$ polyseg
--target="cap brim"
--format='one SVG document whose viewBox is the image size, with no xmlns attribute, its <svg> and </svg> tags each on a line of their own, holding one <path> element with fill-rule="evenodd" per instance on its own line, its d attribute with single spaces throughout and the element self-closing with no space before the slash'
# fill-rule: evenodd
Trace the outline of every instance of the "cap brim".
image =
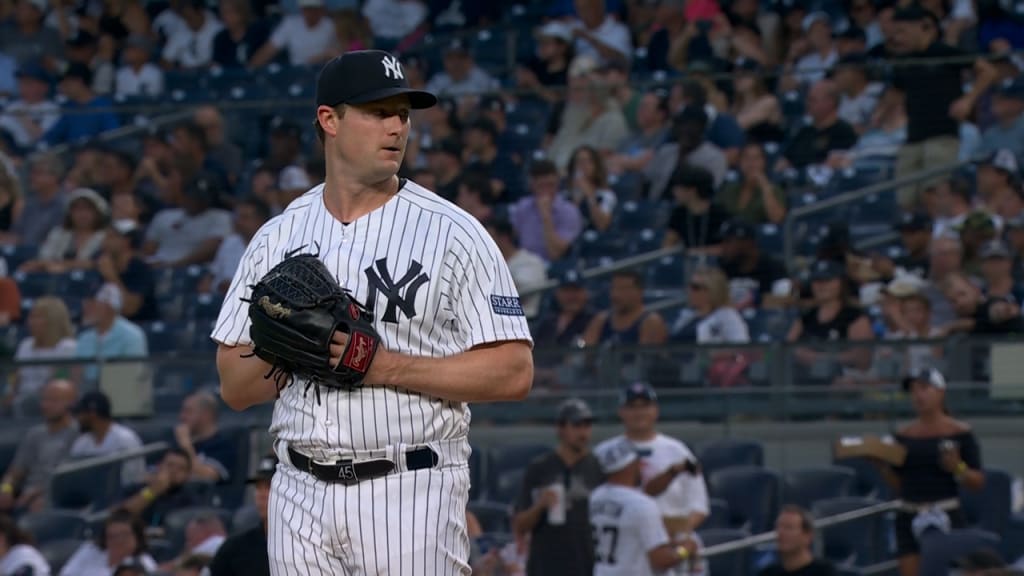
<svg viewBox="0 0 1024 576">
<path fill-rule="evenodd" d="M 411 108 L 416 109 L 424 109 L 434 107 L 438 102 L 437 97 L 432 93 L 420 90 L 408 88 L 395 87 L 368 92 L 355 98 L 350 99 L 345 103 L 356 104 L 365 104 L 404 94 L 408 96 Z"/>
</svg>

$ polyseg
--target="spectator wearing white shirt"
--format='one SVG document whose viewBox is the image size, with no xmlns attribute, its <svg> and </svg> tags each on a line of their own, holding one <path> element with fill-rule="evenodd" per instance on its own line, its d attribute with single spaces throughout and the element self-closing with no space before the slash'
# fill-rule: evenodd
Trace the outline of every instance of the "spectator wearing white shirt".
<svg viewBox="0 0 1024 576">
<path fill-rule="evenodd" d="M 164 79 L 163 74 L 159 67 L 149 61 L 152 48 L 148 38 L 141 36 L 130 36 L 125 40 L 122 53 L 122 64 L 117 70 L 115 80 L 115 94 L 119 97 L 145 96 L 154 97 L 158 96 L 164 91 Z"/>
<path fill-rule="evenodd" d="M 146 232 L 143 254 L 150 259 L 152 266 L 178 267 L 199 264 L 207 264 L 213 260 L 224 238 L 230 235 L 232 230 L 232 215 L 225 210 L 212 207 L 218 185 L 215 178 L 200 176 L 187 186 L 184 192 L 176 200 L 177 206 L 164 209 L 157 213 Z"/>
<path fill-rule="evenodd" d="M 794 64 L 795 79 L 798 83 L 808 85 L 816 83 L 824 79 L 828 71 L 838 60 L 839 55 L 832 36 L 832 25 L 829 17 L 825 12 L 811 12 L 803 19 L 802 26 L 805 36 L 794 43 L 791 49 L 790 57 Z"/>
<path fill-rule="evenodd" d="M 296 0 L 302 14 L 287 15 L 272 33 L 269 39 L 249 61 L 249 69 L 257 68 L 268 64 L 282 49 L 287 51 L 290 64 L 294 66 L 312 65 L 326 61 L 330 49 L 336 45 L 336 30 L 333 21 L 328 17 L 323 0 Z"/>
<path fill-rule="evenodd" d="M 575 0 L 575 7 L 579 19 L 572 31 L 575 38 L 575 52 L 577 56 L 584 55 L 590 56 L 602 64 L 612 60 L 627 61 L 631 60 L 633 49 L 629 28 L 607 12 L 605 0 Z"/>
<path fill-rule="evenodd" d="M 13 518 L 2 516 L 0 520 L 0 576 L 47 576 L 51 574 L 50 567 L 47 561 L 31 543 L 31 536 L 19 528 Z"/>
<path fill-rule="evenodd" d="M 506 261 L 517 289 L 520 292 L 536 287 L 547 280 L 547 264 L 540 256 L 519 247 L 515 229 L 507 220 L 492 220 L 485 225 Z M 533 319 L 539 315 L 541 300 L 541 293 L 525 297 L 521 303 L 527 319 Z"/>
<path fill-rule="evenodd" d="M 60 107 L 48 97 L 50 89 L 50 77 L 41 66 L 30 64 L 17 70 L 17 84 L 18 98 L 3 107 L 4 112 L 0 117 L 0 131 L 8 132 L 19 147 L 27 149 L 35 146 L 45 132 L 55 125 L 60 118 Z"/>
<path fill-rule="evenodd" d="M 869 126 L 877 106 L 885 88 L 882 83 L 870 81 L 866 64 L 866 56 L 862 54 L 849 54 L 839 59 L 834 74 L 834 79 L 841 95 L 838 112 L 839 118 L 845 121 L 855 128 L 858 134 L 863 134 Z"/>
<path fill-rule="evenodd" d="M 697 459 L 687 445 L 676 439 L 658 432 L 656 426 L 659 415 L 656 393 L 650 385 L 644 382 L 636 382 L 622 392 L 618 414 L 625 432 L 617 438 L 624 438 L 633 444 L 642 463 L 641 480 L 644 492 L 654 498 L 671 539 L 677 541 L 695 539 L 694 533 L 709 515 L 709 499 L 704 477 L 697 466 Z"/>
<path fill-rule="evenodd" d="M 608 185 L 607 172 L 603 156 L 592 146 L 581 146 L 574 151 L 567 168 L 568 179 L 567 188 L 569 198 L 577 207 L 588 227 L 602 233 L 610 226 L 618 199 Z"/>
<path fill-rule="evenodd" d="M 82 544 L 65 564 L 59 576 L 110 576 L 118 572 L 118 567 L 130 565 L 140 565 L 146 572 L 155 572 L 158 568 L 157 562 L 146 552 L 146 536 L 142 520 L 125 510 L 116 510 L 108 516 L 98 534 L 95 542 L 90 541 Z"/>
<path fill-rule="evenodd" d="M 28 336 L 18 344 L 15 360 L 27 362 L 45 360 L 56 360 L 75 357 L 77 345 L 68 309 L 62 300 L 51 296 L 36 299 L 27 320 Z M 45 384 L 53 378 L 56 371 L 55 367 L 43 364 L 23 366 L 18 370 L 17 378 L 11 381 L 2 404 L 18 406 L 41 391 Z"/>
<path fill-rule="evenodd" d="M 429 12 L 427 5 L 420 0 L 367 0 L 362 9 L 362 13 L 369 22 L 373 33 L 376 38 L 396 43 L 411 34 L 425 22 Z"/>
<path fill-rule="evenodd" d="M 72 444 L 68 454 L 69 458 L 76 459 L 119 454 L 140 449 L 143 444 L 136 432 L 120 424 L 113 421 L 110 399 L 103 392 L 89 392 L 84 395 L 76 406 L 75 411 L 81 434 Z M 124 485 L 143 481 L 145 473 L 145 462 L 143 457 L 125 460 L 122 467 L 121 480 Z"/>
<path fill-rule="evenodd" d="M 235 209 L 234 229 L 235 233 L 225 239 L 221 244 L 205 278 L 200 282 L 200 291 L 221 294 L 225 294 L 231 282 L 243 254 L 249 242 L 255 234 L 270 217 L 270 207 L 264 202 L 256 198 L 248 198 L 239 202 Z"/>
<path fill-rule="evenodd" d="M 688 307 L 681 312 L 670 333 L 671 341 L 701 344 L 744 344 L 750 341 L 748 326 L 743 318 L 731 305 L 728 277 L 718 268 L 702 268 L 692 274 L 687 286 Z"/>
<path fill-rule="evenodd" d="M 213 52 L 213 38 L 224 28 L 215 15 L 207 9 L 205 0 L 186 0 L 182 5 L 180 14 L 186 26 L 179 28 L 168 39 L 162 54 L 165 67 L 175 67 L 183 69 L 193 69 L 206 67 L 211 64 Z"/>
<path fill-rule="evenodd" d="M 478 67 L 464 42 L 460 39 L 454 39 L 446 48 L 443 55 L 443 64 L 444 70 L 434 75 L 427 84 L 426 90 L 439 95 L 455 96 L 479 94 L 499 89 L 498 82 L 485 71 Z"/>
</svg>

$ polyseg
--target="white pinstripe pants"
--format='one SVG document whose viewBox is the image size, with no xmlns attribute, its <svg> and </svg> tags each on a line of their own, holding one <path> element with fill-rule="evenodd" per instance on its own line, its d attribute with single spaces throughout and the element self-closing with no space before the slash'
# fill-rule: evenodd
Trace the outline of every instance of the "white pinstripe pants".
<svg viewBox="0 0 1024 576">
<path fill-rule="evenodd" d="M 465 521 L 469 487 L 468 463 L 442 463 L 438 468 L 411 471 L 400 471 L 384 477 L 360 482 L 352 486 L 325 483 L 294 467 L 284 458 L 273 478 L 269 506 L 268 552 L 272 576 L 461 576 L 471 574 L 468 561 L 470 551 Z"/>
</svg>

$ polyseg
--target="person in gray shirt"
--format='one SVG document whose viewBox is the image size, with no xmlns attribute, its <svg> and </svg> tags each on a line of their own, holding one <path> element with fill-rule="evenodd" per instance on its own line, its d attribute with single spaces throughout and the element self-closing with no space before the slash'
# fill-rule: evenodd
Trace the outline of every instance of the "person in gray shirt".
<svg viewBox="0 0 1024 576">
<path fill-rule="evenodd" d="M 23 439 L 10 466 L 5 472 L 0 483 L 0 513 L 15 511 L 36 511 L 45 507 L 48 500 L 47 489 L 54 469 L 65 459 L 78 432 L 77 424 L 72 416 L 71 409 L 77 394 L 75 385 L 67 380 L 58 379 L 50 382 L 44 387 L 40 395 L 40 410 L 44 422 L 30 428 Z"/>
</svg>

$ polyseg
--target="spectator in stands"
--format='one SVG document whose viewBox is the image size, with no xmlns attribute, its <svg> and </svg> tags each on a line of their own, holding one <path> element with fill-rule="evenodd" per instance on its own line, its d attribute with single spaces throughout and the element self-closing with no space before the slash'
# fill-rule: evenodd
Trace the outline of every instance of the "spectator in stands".
<svg viewBox="0 0 1024 576">
<path fill-rule="evenodd" d="M 636 132 L 622 143 L 617 151 L 606 158 L 608 173 L 617 175 L 629 172 L 641 172 L 652 159 L 656 148 L 664 143 L 668 136 L 668 126 L 669 112 L 667 96 L 661 92 L 647 92 L 640 97 L 636 113 Z"/>
<path fill-rule="evenodd" d="M 925 63 L 899 67 L 894 70 L 893 87 L 902 93 L 908 120 L 908 143 L 900 149 L 896 171 L 897 178 L 929 167 L 954 164 L 959 154 L 959 122 L 967 120 L 978 97 L 986 91 L 995 77 L 995 68 L 982 57 L 975 61 L 975 79 L 969 93 L 962 94 L 963 53 L 939 41 L 938 21 L 916 2 L 898 9 L 893 16 L 895 29 L 892 45 L 893 56 L 905 58 L 945 59 L 942 64 Z M 900 203 L 906 207 L 917 203 L 917 194 L 924 186 L 903 188 L 899 191 Z"/>
<path fill-rule="evenodd" d="M 232 233 L 232 218 L 229 212 L 213 207 L 216 194 L 220 192 L 221 180 L 207 175 L 200 175 L 187 185 L 184 193 L 173 199 L 176 205 L 157 212 L 147 231 L 142 251 L 154 267 L 178 267 L 212 262 L 224 238 Z"/>
<path fill-rule="evenodd" d="M 73 63 L 66 69 L 58 86 L 59 90 L 69 101 L 64 107 L 68 111 L 42 136 L 45 143 L 51 146 L 66 143 L 74 143 L 92 138 L 104 132 L 118 128 L 121 124 L 113 110 L 113 103 L 108 96 L 98 96 L 91 87 L 93 73 L 85 64 Z"/>
<path fill-rule="evenodd" d="M 147 552 L 146 536 L 142 522 L 130 512 L 123 510 L 115 510 L 106 518 L 95 542 L 87 542 L 81 545 L 65 564 L 59 576 L 108 576 L 120 566 L 129 562 L 141 564 L 149 572 L 157 570 L 157 563 Z"/>
<path fill-rule="evenodd" d="M 124 317 L 134 322 L 153 321 L 159 318 L 156 294 L 156 282 L 150 266 L 137 255 L 141 245 L 142 232 L 135 221 L 128 220 L 117 220 L 107 230 L 102 252 L 97 260 L 96 268 L 105 282 L 115 285 L 121 292 L 123 299 L 121 312 Z"/>
<path fill-rule="evenodd" d="M 742 147 L 739 157 L 740 180 L 727 182 L 716 195 L 716 202 L 735 219 L 742 220 L 755 224 L 772 223 L 778 224 L 784 219 L 786 212 L 786 196 L 783 190 L 771 181 L 767 173 L 767 160 L 762 144 L 751 142 Z"/>
<path fill-rule="evenodd" d="M 995 118 L 995 123 L 983 132 L 978 152 L 982 154 L 991 154 L 1001 149 L 1008 149 L 1014 154 L 1019 165 L 1024 159 L 1024 77 L 1017 77 L 1004 82 L 996 91 L 992 100 L 992 111 Z"/>
<path fill-rule="evenodd" d="M 15 223 L 20 217 L 25 204 L 18 176 L 0 163 L 0 244 L 10 243 L 14 240 L 12 231 Z"/>
<path fill-rule="evenodd" d="M 61 193 L 61 182 L 64 172 L 63 162 L 55 155 L 49 153 L 33 157 L 29 164 L 29 176 L 24 207 L 19 217 L 15 219 L 9 239 L 23 246 L 40 246 L 50 231 L 60 225 L 65 213 L 66 196 Z"/>
<path fill-rule="evenodd" d="M 681 165 L 675 172 L 670 183 L 675 205 L 671 213 L 663 242 L 663 248 L 682 244 L 690 254 L 705 253 L 716 254 L 720 250 L 722 226 L 730 219 L 730 214 L 718 204 L 712 201 L 715 193 L 712 174 L 699 165 Z"/>
<path fill-rule="evenodd" d="M 745 135 L 743 130 L 726 108 L 719 109 L 709 101 L 709 90 L 702 82 L 695 79 L 686 79 L 679 83 L 681 94 L 681 103 L 684 107 L 696 107 L 704 110 L 707 116 L 706 137 L 707 141 L 718 147 L 724 154 L 729 165 L 735 164 L 741 148 L 745 141 Z"/>
<path fill-rule="evenodd" d="M 957 332 L 992 336 L 1021 334 L 1024 330 L 1024 321 L 1021 317 L 1021 305 L 1008 297 L 987 296 L 963 274 L 953 274 L 944 282 L 943 289 L 946 297 L 952 304 L 957 316 L 950 326 L 945 327 L 947 333 Z"/>
<path fill-rule="evenodd" d="M 529 536 L 529 551 L 526 576 L 536 576 L 592 573 L 594 563 L 588 505 L 590 492 L 605 479 L 596 459 L 590 451 L 593 417 L 590 407 L 581 399 L 571 398 L 559 404 L 557 416 L 558 445 L 554 450 L 534 460 L 526 467 L 512 522 L 513 532 L 520 537 Z M 558 516 L 562 516 L 565 520 L 557 521 Z"/>
<path fill-rule="evenodd" d="M 209 573 L 208 567 L 212 559 L 210 556 L 198 554 L 191 554 L 183 557 L 175 563 L 174 568 L 173 576 L 202 576 Z"/>
<path fill-rule="evenodd" d="M 547 280 L 547 263 L 541 258 L 535 254 L 519 247 L 515 229 L 510 222 L 503 220 L 496 220 L 492 219 L 486 223 L 488 231 L 505 259 L 510 271 L 518 293 L 537 287 Z M 532 320 L 536 318 L 540 312 L 541 294 L 537 293 L 532 296 L 528 296 L 523 299 L 522 306 L 527 318 Z"/>
<path fill-rule="evenodd" d="M 56 124 L 60 117 L 60 107 L 49 97 L 50 87 L 50 76 L 40 64 L 31 63 L 17 70 L 17 98 L 4 106 L 4 111 L 0 118 L 0 131 L 5 131 L 10 135 L 17 146 L 25 150 L 34 148 L 44 134 Z"/>
<path fill-rule="evenodd" d="M 458 192 L 455 199 L 455 204 L 483 223 L 488 223 L 494 216 L 494 207 L 490 202 L 494 197 L 492 185 L 492 181 L 485 172 L 477 170 L 467 170 L 458 180 Z M 422 186 L 427 187 L 423 181 L 414 177 L 413 180 Z M 431 179 L 433 174 L 428 173 Z"/>
<path fill-rule="evenodd" d="M 629 62 L 632 58 L 633 50 L 631 36 L 628 28 L 615 17 L 606 7 L 605 0 L 574 0 L 578 20 L 572 23 L 572 33 L 575 40 L 574 48 L 577 55 L 585 55 L 594 59 L 598 62 L 619 61 Z"/>
<path fill-rule="evenodd" d="M 72 444 L 68 453 L 69 458 L 83 458 L 114 455 L 141 449 L 143 444 L 136 432 L 129 428 L 113 421 L 111 403 L 105 393 L 96 391 L 84 394 L 79 401 L 74 410 L 78 423 L 80 434 Z M 143 457 L 125 460 L 121 472 L 121 481 L 126 484 L 137 482 L 145 475 L 145 462 Z"/>
<path fill-rule="evenodd" d="M 838 111 L 838 117 L 851 125 L 858 134 L 863 134 L 869 125 L 885 87 L 882 83 L 871 81 L 866 64 L 868 60 L 864 54 L 848 54 L 839 59 L 833 75 L 836 86 L 840 93 L 840 101 Z"/>
<path fill-rule="evenodd" d="M 943 525 L 953 529 L 966 527 L 966 521 L 959 505 L 934 508 L 940 503 L 951 499 L 955 502 L 963 489 L 977 492 L 986 482 L 981 467 L 981 451 L 976 437 L 968 424 L 954 419 L 949 413 L 946 403 L 946 379 L 937 369 L 930 368 L 910 375 L 903 380 L 903 390 L 909 392 L 916 417 L 912 422 L 901 427 L 894 437 L 907 451 L 905 463 L 897 468 L 877 461 L 886 483 L 908 504 L 897 513 L 895 528 L 900 576 L 915 576 L 919 573 L 920 557 L 919 535 L 930 527 L 937 530 Z"/>
<path fill-rule="evenodd" d="M 687 445 L 677 439 L 658 432 L 657 427 L 659 412 L 655 390 L 648 383 L 638 382 L 631 385 L 621 393 L 618 414 L 623 426 L 623 437 L 634 445 L 641 460 L 641 482 L 644 492 L 655 499 L 671 540 L 678 541 L 693 539 L 693 535 L 709 515 L 709 502 L 704 477 L 697 467 L 697 459 Z"/>
<path fill-rule="evenodd" d="M 50 565 L 44 556 L 34 547 L 31 535 L 21 529 L 12 517 L 0 514 L 0 574 L 7 576 L 44 576 L 50 574 Z"/>
<path fill-rule="evenodd" d="M 8 98 L 14 95 L 17 90 L 17 83 L 16 74 L 18 65 L 15 59 L 0 51 L 0 97 Z M 4 134 L 1 130 L 0 134 Z"/>
<path fill-rule="evenodd" d="M 35 300 L 27 321 L 28 334 L 18 345 L 14 360 L 29 362 L 36 361 L 69 359 L 75 357 L 77 345 L 74 330 L 68 310 L 63 300 L 50 296 L 45 296 Z M 41 365 L 22 366 L 18 370 L 17 377 L 9 382 L 3 402 L 5 407 L 13 407 L 36 395 L 61 370 L 53 366 Z"/>
<path fill-rule="evenodd" d="M 1019 306 L 1024 305 L 1024 289 L 1016 283 L 1013 274 L 1013 262 L 1012 255 L 1006 243 L 1001 240 L 992 240 L 980 249 L 981 264 L 980 269 L 984 295 L 989 298 L 1003 298 Z"/>
<path fill-rule="evenodd" d="M 784 136 L 782 108 L 778 97 L 768 88 L 762 65 L 756 61 L 749 59 L 743 59 L 736 64 L 737 69 L 734 79 L 735 96 L 733 101 L 732 114 L 749 139 L 759 142 L 781 142 Z"/>
<path fill-rule="evenodd" d="M 236 70 L 248 67 L 252 58 L 266 42 L 270 31 L 261 23 L 255 20 L 248 0 L 221 0 L 219 7 L 219 15 L 224 28 L 217 33 L 213 40 L 212 64 L 225 69 Z"/>
<path fill-rule="evenodd" d="M 165 68 L 190 69 L 206 69 L 212 62 L 214 38 L 223 28 L 216 16 L 208 10 L 206 2 L 202 0 L 182 0 L 179 6 L 179 14 L 184 25 L 177 27 L 167 39 L 161 54 L 162 63 Z"/>
<path fill-rule="evenodd" d="M 589 145 L 603 152 L 616 150 L 628 136 L 629 132 L 625 117 L 617 102 L 612 97 L 612 86 L 608 85 L 597 71 L 597 64 L 592 58 L 577 56 L 570 64 L 568 94 L 560 125 L 548 147 L 547 154 L 561 170 L 565 169 L 573 152 L 582 145 Z"/>
<path fill-rule="evenodd" d="M 847 285 L 843 280 L 843 267 L 838 263 L 826 260 L 818 260 L 811 270 L 812 307 L 795 320 L 788 332 L 787 341 L 791 343 L 820 343 L 842 341 L 866 341 L 874 339 L 870 321 L 860 308 L 850 304 Z M 870 367 L 870 348 L 856 347 L 840 351 L 832 358 L 833 352 L 800 345 L 793 352 L 794 359 L 805 372 L 801 379 L 812 381 L 799 383 L 811 383 L 822 380 L 816 368 L 820 367 L 836 372 L 833 362 L 838 362 L 840 370 L 846 376 L 854 376 Z M 831 374 L 825 377 L 830 380 Z"/>
<path fill-rule="evenodd" d="M 828 13 L 816 11 L 805 16 L 802 21 L 804 36 L 789 46 L 788 63 L 792 68 L 796 83 L 804 85 L 814 84 L 824 79 L 827 73 L 838 61 L 838 55 L 832 32 L 832 24 Z"/>
<path fill-rule="evenodd" d="M 25 262 L 19 269 L 24 272 L 39 272 L 43 271 L 56 274 L 75 269 L 92 269 L 95 265 L 95 261 L 101 250 L 106 233 L 109 217 L 109 205 L 96 191 L 80 187 L 69 194 L 67 209 L 62 226 L 52 229 L 40 248 L 36 259 Z"/>
<path fill-rule="evenodd" d="M 114 54 L 113 39 L 107 35 L 103 35 L 99 38 L 88 31 L 80 29 L 76 34 L 65 41 L 65 53 L 68 66 L 77 63 L 82 64 L 92 71 L 90 86 L 95 93 L 101 95 L 108 95 L 113 92 L 115 79 Z"/>
<path fill-rule="evenodd" d="M 891 279 L 902 274 L 909 274 L 924 279 L 929 277 L 932 230 L 933 225 L 927 214 L 920 212 L 904 212 L 895 226 L 901 237 L 901 252 L 899 256 L 893 259 L 883 258 L 876 260 L 875 267 L 883 279 Z"/>
<path fill-rule="evenodd" d="M 984 210 L 975 210 L 969 214 L 957 231 L 963 248 L 963 266 L 966 271 L 975 276 L 979 273 L 980 259 L 980 249 L 990 241 L 998 238 L 1002 221 Z"/>
<path fill-rule="evenodd" d="M 813 518 L 807 510 L 795 505 L 786 505 L 781 509 L 775 523 L 777 552 L 779 560 L 761 570 L 758 576 L 834 576 L 836 572 L 834 566 L 827 560 L 814 557 L 812 550 L 814 531 Z"/>
<path fill-rule="evenodd" d="M 932 323 L 930 302 L 921 290 L 923 283 L 914 276 L 896 277 L 883 288 L 883 314 L 891 321 L 892 329 L 884 334 L 880 334 L 886 341 L 919 340 L 940 339 L 943 335 L 942 329 Z M 918 345 L 910 345 L 898 350 L 902 358 L 901 365 L 913 372 L 936 365 L 943 355 L 942 346 Z M 893 350 L 880 346 L 876 351 L 876 359 L 891 355 Z"/>
<path fill-rule="evenodd" d="M 731 220 L 723 225 L 721 232 L 722 240 L 719 262 L 729 281 L 729 291 L 732 296 L 732 303 L 737 309 L 775 307 L 787 304 L 789 300 L 791 283 L 783 264 L 768 251 L 761 249 L 756 229 L 750 224 L 741 220 Z"/>
<path fill-rule="evenodd" d="M 702 344 L 743 344 L 751 342 L 746 322 L 731 304 L 728 279 L 721 269 L 708 267 L 696 270 L 691 275 L 686 286 L 687 298 L 687 307 L 682 311 L 670 330 L 670 341 L 679 342 Z M 734 357 L 735 353 L 727 353 L 729 359 Z"/>
<path fill-rule="evenodd" d="M 277 116 L 270 121 L 267 154 L 264 163 L 275 172 L 279 172 L 289 166 L 305 166 L 305 161 L 302 156 L 301 129 L 297 124 L 281 116 Z"/>
<path fill-rule="evenodd" d="M 647 185 L 646 197 L 657 201 L 667 197 L 672 190 L 671 181 L 678 167 L 686 165 L 698 166 L 710 172 L 713 178 L 713 186 L 717 187 L 724 181 L 728 168 L 727 160 L 721 149 L 704 139 L 708 123 L 707 113 L 703 109 L 695 107 L 686 107 L 674 117 L 669 141 L 656 149 L 654 156 L 644 172 Z"/>
<path fill-rule="evenodd" d="M 822 80 L 812 86 L 807 97 L 807 110 L 810 122 L 799 129 L 785 148 L 783 155 L 776 164 L 776 170 L 782 170 L 790 167 L 800 169 L 810 166 L 824 163 L 831 152 L 848 150 L 857 143 L 857 135 L 852 126 L 838 116 L 839 94 L 835 83 L 829 80 Z"/>
<path fill-rule="evenodd" d="M 125 494 L 131 494 L 119 506 L 137 517 L 147 526 L 160 526 L 168 514 L 176 510 L 206 504 L 207 500 L 204 496 L 201 485 L 189 482 L 192 466 L 192 461 L 187 453 L 179 448 L 173 447 L 165 452 L 156 470 L 145 478 L 141 477 L 131 482 L 123 482 L 126 486 Z"/>
<path fill-rule="evenodd" d="M 553 19 L 537 30 L 535 54 L 524 62 L 520 62 L 516 69 L 516 87 L 527 95 L 534 95 L 549 103 L 555 103 L 562 100 L 562 96 L 556 88 L 568 85 L 569 66 L 574 56 L 572 45 L 574 36 L 571 29 L 566 23 Z"/>
<path fill-rule="evenodd" d="M 463 170 L 461 158 L 462 148 L 457 139 L 449 138 L 437 142 L 425 150 L 429 168 L 437 182 L 434 190 L 437 195 L 450 201 L 454 201 L 457 196 Z"/>
<path fill-rule="evenodd" d="M 424 25 L 429 13 L 427 3 L 420 0 L 367 0 L 362 8 L 362 13 L 368 20 L 377 42 L 383 41 L 384 47 L 392 46 L 409 37 L 417 37 L 416 32 Z"/>
<path fill-rule="evenodd" d="M 1012 268 L 1016 279 L 1020 282 L 1024 282 L 1024 249 L 1024 217 L 1020 217 L 1007 221 L 1004 226 L 1004 238 L 1011 252 L 1013 260 Z"/>
<path fill-rule="evenodd" d="M 46 69 L 52 71 L 56 70 L 62 51 L 62 44 L 59 32 L 43 25 L 47 4 L 46 0 L 17 0 L 14 4 L 14 11 L 12 21 L 4 26 L 3 32 L 0 36 L 0 52 L 13 57 L 19 66 L 23 66 L 30 62 L 41 62 Z"/>
<path fill-rule="evenodd" d="M 464 161 L 467 171 L 473 170 L 490 175 L 490 182 L 493 194 L 488 200 L 492 202 L 508 203 L 519 199 L 523 193 L 523 186 L 521 182 L 522 166 L 508 154 L 500 154 L 498 146 L 499 131 L 496 125 L 487 117 L 479 117 L 467 125 L 463 131 Z"/>
<path fill-rule="evenodd" d="M 269 39 L 256 53 L 249 62 L 249 69 L 261 67 L 273 60 L 281 50 L 287 50 L 289 62 L 292 66 L 303 66 L 320 64 L 339 54 L 330 55 L 329 51 L 336 45 L 337 41 L 334 23 L 328 16 L 324 0 L 300 0 L 298 4 L 302 13 L 287 15 L 274 30 Z"/>
<path fill-rule="evenodd" d="M 1002 219 L 1011 219 L 1020 215 L 1020 172 L 1016 157 L 1010 150 L 1002 149 L 995 152 L 987 158 L 979 162 L 976 175 L 977 181 L 977 196 L 982 206 Z"/>
<path fill-rule="evenodd" d="M 115 284 L 107 282 L 101 287 L 93 298 L 85 300 L 83 304 L 83 325 L 88 326 L 78 337 L 76 356 L 91 363 L 83 370 L 76 368 L 75 372 L 81 372 L 81 376 L 88 382 L 95 382 L 99 375 L 99 368 L 90 362 L 114 359 L 143 358 L 148 354 L 147 338 L 142 328 L 122 316 L 124 297 L 121 289 Z"/>
<path fill-rule="evenodd" d="M 568 197 L 576 206 L 583 219 L 584 227 L 604 233 L 611 225 L 617 202 L 615 194 L 608 186 L 608 179 L 604 159 L 597 149 L 591 146 L 581 146 L 572 153 L 567 169 L 568 178 L 567 187 Z"/>
<path fill-rule="evenodd" d="M 633 270 L 619 270 L 612 275 L 609 294 L 610 306 L 608 310 L 596 314 L 584 333 L 584 340 L 587 346 L 594 347 L 601 345 L 619 345 L 626 346 L 663 344 L 667 338 L 667 325 L 660 314 L 646 310 L 644 302 L 644 280 L 642 274 Z"/>
<path fill-rule="evenodd" d="M 71 412 L 77 393 L 75 385 L 68 380 L 54 380 L 45 385 L 38 397 L 39 408 L 42 422 L 29 427 L 19 444 L 18 449 L 0 481 L 0 514 L 13 512 L 38 511 L 47 505 L 50 480 L 54 470 L 67 456 L 73 442 L 78 435 L 78 429 Z"/>
<path fill-rule="evenodd" d="M 952 235 L 960 228 L 972 209 L 972 189 L 971 182 L 961 177 L 953 177 L 937 183 L 934 188 L 934 204 L 935 208 L 933 234 L 935 238 Z"/>
<path fill-rule="evenodd" d="M 929 300 L 932 313 L 932 320 L 934 325 L 943 327 L 952 323 L 956 317 L 956 313 L 951 302 L 947 297 L 945 287 L 949 278 L 962 272 L 963 249 L 957 237 L 950 233 L 932 239 L 930 251 L 928 284 L 922 289 L 922 293 Z"/>
<path fill-rule="evenodd" d="M 230 284 L 247 245 L 254 235 L 271 216 L 269 206 L 257 198 L 248 198 L 240 201 L 235 207 L 234 233 L 226 238 L 220 245 L 207 274 L 200 283 L 199 292 L 224 294 Z"/>
<path fill-rule="evenodd" d="M 175 126 L 170 133 L 168 140 L 173 154 L 212 178 L 217 179 L 218 183 L 228 184 L 228 175 L 224 167 L 210 156 L 205 131 L 193 122 L 187 121 Z"/>
<path fill-rule="evenodd" d="M 221 482 L 230 480 L 230 471 L 237 459 L 231 440 L 218 426 L 218 399 L 209 393 L 200 391 L 192 394 L 184 400 L 179 415 L 179 424 L 173 429 L 173 442 L 189 456 L 191 464 L 191 478 L 198 480 Z"/>
<path fill-rule="evenodd" d="M 583 225 L 582 216 L 574 204 L 559 193 L 560 178 L 555 164 L 547 160 L 535 160 L 529 168 L 529 184 L 532 194 L 523 198 L 509 208 L 509 218 L 516 230 L 520 246 L 550 262 L 556 261 L 564 256 L 582 231 Z"/>
<path fill-rule="evenodd" d="M 104 197 L 110 199 L 111 207 L 111 221 L 118 219 L 118 216 L 114 215 L 114 206 L 121 196 L 133 197 L 136 192 L 135 172 L 137 163 L 136 158 L 129 152 L 113 149 L 105 149 L 101 153 L 98 163 L 98 167 L 94 179 L 94 189 Z"/>
<path fill-rule="evenodd" d="M 827 164 L 833 168 L 844 168 L 852 166 L 859 162 L 870 162 L 876 159 L 895 159 L 900 148 L 906 142 L 907 132 L 907 116 L 899 94 L 891 87 L 883 92 L 871 117 L 853 148 L 846 151 L 834 151 L 829 154 Z"/>
<path fill-rule="evenodd" d="M 226 134 L 225 122 L 223 116 L 215 106 L 205 105 L 197 108 L 193 114 L 192 121 L 201 130 L 205 137 L 204 141 L 206 156 L 212 164 L 220 167 L 226 174 L 229 183 L 234 185 L 243 169 L 243 163 L 242 152 L 239 147 L 227 139 Z"/>
<path fill-rule="evenodd" d="M 476 64 L 469 49 L 461 38 L 454 38 L 445 49 L 442 61 L 444 70 L 434 75 L 427 84 L 426 90 L 438 95 L 442 95 L 454 97 L 474 95 L 497 90 L 499 86 L 496 80 Z"/>
<path fill-rule="evenodd" d="M 163 73 L 160 68 L 150 61 L 152 46 L 150 40 L 144 36 L 130 36 L 124 41 L 121 59 L 121 65 L 117 70 L 115 78 L 115 95 L 120 98 L 140 96 L 155 98 L 162 94 L 164 90 L 164 80 Z"/>
<path fill-rule="evenodd" d="M 185 541 L 184 551 L 175 559 L 165 563 L 161 567 L 165 572 L 185 564 L 190 559 L 205 559 L 207 565 L 225 541 L 227 535 L 225 527 L 219 516 L 213 512 L 200 512 L 188 521 L 185 527 Z"/>
<path fill-rule="evenodd" d="M 218 550 L 209 567 L 210 576 L 269 576 L 269 562 L 267 554 L 267 523 L 271 481 L 277 466 L 277 458 L 272 454 L 261 460 L 254 476 L 248 479 L 248 483 L 253 485 L 253 500 L 260 519 L 260 524 L 246 531 L 233 534 L 227 538 Z"/>
</svg>

